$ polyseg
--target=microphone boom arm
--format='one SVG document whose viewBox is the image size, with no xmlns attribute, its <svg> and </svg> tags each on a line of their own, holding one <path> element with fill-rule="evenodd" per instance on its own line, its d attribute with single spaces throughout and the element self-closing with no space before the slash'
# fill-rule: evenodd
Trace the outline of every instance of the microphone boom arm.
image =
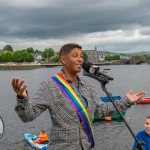
<svg viewBox="0 0 150 150">
<path fill-rule="evenodd" d="M 92 77 L 93 78 L 99 81 L 102 85 L 107 85 L 105 84 L 109 83 L 109 80 L 113 80 L 113 78 L 107 75 L 97 72 L 97 75 L 92 74 L 87 72 L 83 70 L 83 74 L 86 76 Z"/>
</svg>

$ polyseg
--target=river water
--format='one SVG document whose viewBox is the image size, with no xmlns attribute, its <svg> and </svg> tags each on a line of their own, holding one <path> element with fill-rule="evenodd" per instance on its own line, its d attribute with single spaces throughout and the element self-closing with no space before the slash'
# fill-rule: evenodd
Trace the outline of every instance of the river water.
<svg viewBox="0 0 150 150">
<path fill-rule="evenodd" d="M 49 132 L 51 126 L 51 122 L 50 117 L 48 111 L 47 111 L 42 114 L 35 120 L 31 122 L 27 123 L 23 123 L 17 115 L 14 110 L 16 103 L 16 96 L 12 89 L 11 85 L 11 81 L 13 77 L 19 77 L 24 79 L 28 87 L 29 96 L 33 96 L 35 92 L 38 88 L 40 83 L 56 73 L 61 69 L 59 68 L 47 68 L 43 69 L 27 70 L 22 70 L 0 71 L 0 115 L 3 119 L 5 127 L 3 136 L 0 140 L 0 150 L 14 150 L 22 146 L 25 150 L 32 149 L 24 140 L 24 132 L 30 132 L 28 133 L 38 134 L 41 129 L 43 129 L 47 132 Z M 150 72 L 149 65 L 114 65 L 112 66 L 101 66 L 100 68 L 102 72 L 104 68 L 110 69 L 110 71 L 107 71 L 107 75 L 113 76 L 114 80 L 109 82 L 106 86 L 108 91 L 115 95 L 125 96 L 126 92 L 131 89 L 136 92 L 143 90 L 146 92 L 146 97 L 150 96 L 150 87 L 149 80 Z M 131 150 L 133 145 L 134 139 L 125 124 L 122 120 L 115 120 L 110 122 L 102 121 L 97 122 L 93 123 L 94 131 L 95 134 L 96 150 Z M 146 105 L 135 105 L 128 109 L 126 113 L 125 117 L 130 127 L 135 134 L 140 130 L 142 130 L 144 122 L 146 116 L 150 114 L 150 105 L 148 104 Z M 99 82 L 93 79 L 89 78 L 90 81 L 94 83 L 96 89 L 99 96 L 105 96 L 105 94 L 102 90 Z"/>
</svg>

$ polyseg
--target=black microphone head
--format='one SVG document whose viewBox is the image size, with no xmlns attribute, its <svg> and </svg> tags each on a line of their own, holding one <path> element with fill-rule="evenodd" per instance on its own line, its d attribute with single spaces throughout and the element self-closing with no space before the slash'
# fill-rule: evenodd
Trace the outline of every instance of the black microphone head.
<svg viewBox="0 0 150 150">
<path fill-rule="evenodd" d="M 90 62 L 83 62 L 82 67 L 85 71 L 89 73 L 89 69 L 91 68 L 93 64 Z"/>
</svg>

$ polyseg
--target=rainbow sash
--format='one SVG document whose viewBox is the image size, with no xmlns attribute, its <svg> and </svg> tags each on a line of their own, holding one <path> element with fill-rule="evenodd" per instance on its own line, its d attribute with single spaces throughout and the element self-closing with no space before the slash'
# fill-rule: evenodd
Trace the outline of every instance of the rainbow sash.
<svg viewBox="0 0 150 150">
<path fill-rule="evenodd" d="M 57 84 L 60 89 L 65 96 L 71 103 L 75 109 L 78 115 L 82 121 L 83 124 L 87 134 L 88 138 L 91 143 L 91 144 L 93 147 L 95 143 L 94 142 L 94 136 L 93 131 L 90 120 L 88 114 L 88 113 L 84 106 L 74 91 L 68 83 L 63 77 L 61 74 L 56 74 L 55 76 L 51 77 L 53 81 Z"/>
</svg>

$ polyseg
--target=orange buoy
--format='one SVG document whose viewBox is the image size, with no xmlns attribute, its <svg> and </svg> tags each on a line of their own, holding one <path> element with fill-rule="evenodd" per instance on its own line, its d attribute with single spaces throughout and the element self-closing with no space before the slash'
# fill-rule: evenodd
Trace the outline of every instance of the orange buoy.
<svg viewBox="0 0 150 150">
<path fill-rule="evenodd" d="M 111 116 L 106 116 L 108 117 L 105 117 L 106 122 L 107 121 L 111 121 L 112 120 Z"/>
</svg>

